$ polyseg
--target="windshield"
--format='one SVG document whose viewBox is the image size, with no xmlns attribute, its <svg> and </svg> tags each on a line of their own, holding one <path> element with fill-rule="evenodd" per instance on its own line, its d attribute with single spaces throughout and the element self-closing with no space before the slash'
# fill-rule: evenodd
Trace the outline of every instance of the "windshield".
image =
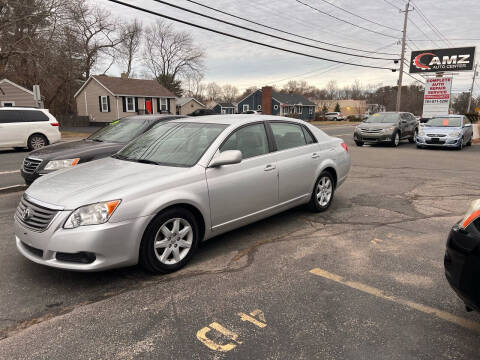
<svg viewBox="0 0 480 360">
<path fill-rule="evenodd" d="M 399 114 L 397 113 L 375 113 L 367 118 L 365 121 L 367 123 L 393 123 L 397 122 L 399 118 Z"/>
<path fill-rule="evenodd" d="M 435 117 L 431 119 L 424 125 L 426 126 L 441 127 L 461 127 L 462 125 L 462 119 L 459 117 Z"/>
<path fill-rule="evenodd" d="M 139 137 L 133 141 L 116 154 L 114 157 L 126 160 L 170 166 L 193 166 L 200 158 L 208 147 L 227 126 L 223 124 L 187 123 L 162 123 Z"/>
<path fill-rule="evenodd" d="M 113 142 L 126 143 L 130 141 L 140 134 L 145 130 L 148 125 L 148 122 L 144 120 L 135 120 L 127 118 L 124 118 L 113 122 L 107 125 L 91 135 L 87 138 L 88 140 L 106 142 Z"/>
</svg>

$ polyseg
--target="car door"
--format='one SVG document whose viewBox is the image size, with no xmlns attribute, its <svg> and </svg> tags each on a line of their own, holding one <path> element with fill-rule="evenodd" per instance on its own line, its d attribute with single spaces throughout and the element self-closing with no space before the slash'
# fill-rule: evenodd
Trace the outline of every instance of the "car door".
<svg viewBox="0 0 480 360">
<path fill-rule="evenodd" d="M 228 165 L 206 169 L 206 175 L 209 192 L 212 226 L 212 231 L 224 231 L 261 218 L 269 215 L 269 209 L 274 207 L 278 202 L 278 172 L 275 161 L 275 156 L 271 151 L 271 145 L 268 140 L 265 125 L 262 121 L 236 129 L 219 148 L 219 152 L 229 150 L 240 150 L 242 154 L 242 161 L 237 164 Z"/>
<path fill-rule="evenodd" d="M 19 110 L 0 110 L 0 146 L 21 146 L 25 145 L 25 136 L 28 130 L 28 124 L 23 122 L 19 115 Z"/>
<path fill-rule="evenodd" d="M 279 176 L 279 202 L 280 204 L 309 197 L 312 191 L 317 169 L 327 149 L 322 150 L 311 133 L 302 125 L 295 123 L 276 121 L 268 121 L 275 142 L 276 156 L 276 160 Z"/>
</svg>

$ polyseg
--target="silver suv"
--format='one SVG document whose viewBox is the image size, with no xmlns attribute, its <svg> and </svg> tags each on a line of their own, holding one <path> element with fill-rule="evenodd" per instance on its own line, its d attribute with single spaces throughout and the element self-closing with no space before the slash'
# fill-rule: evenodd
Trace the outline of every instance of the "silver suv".
<svg viewBox="0 0 480 360">
<path fill-rule="evenodd" d="M 362 146 L 366 143 L 389 143 L 393 146 L 397 147 L 402 139 L 408 139 L 410 143 L 415 143 L 418 132 L 418 122 L 413 114 L 406 112 L 382 112 L 371 115 L 355 128 L 354 135 L 354 140 L 357 146 Z"/>
</svg>

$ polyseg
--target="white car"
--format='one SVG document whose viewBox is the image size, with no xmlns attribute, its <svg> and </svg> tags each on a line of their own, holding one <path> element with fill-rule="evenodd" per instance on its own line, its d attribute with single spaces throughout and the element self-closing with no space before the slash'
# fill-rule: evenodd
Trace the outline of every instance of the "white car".
<svg viewBox="0 0 480 360">
<path fill-rule="evenodd" d="M 62 138 L 59 129 L 59 124 L 53 115 L 49 113 L 47 109 L 13 107 L 2 107 L 0 110 L 0 147 L 8 147 L 21 148 L 28 147 L 29 150 L 35 150 L 57 142 Z"/>
<path fill-rule="evenodd" d="M 331 120 L 336 121 L 345 120 L 345 116 L 340 112 L 327 112 L 325 115 L 326 120 Z"/>
</svg>

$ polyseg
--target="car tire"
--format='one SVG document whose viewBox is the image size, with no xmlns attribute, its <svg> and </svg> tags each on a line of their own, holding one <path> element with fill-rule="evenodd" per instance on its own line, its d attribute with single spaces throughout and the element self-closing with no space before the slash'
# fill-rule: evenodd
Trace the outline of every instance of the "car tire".
<svg viewBox="0 0 480 360">
<path fill-rule="evenodd" d="M 418 136 L 418 131 L 416 128 L 412 137 L 408 139 L 410 143 L 414 143 L 416 142 L 417 134 Z"/>
<path fill-rule="evenodd" d="M 46 137 L 44 135 L 40 134 L 34 134 L 29 137 L 27 142 L 27 146 L 30 152 L 31 151 L 36 150 L 48 145 L 48 141 Z"/>
<path fill-rule="evenodd" d="M 424 146 L 416 144 L 418 145 L 415 146 L 419 149 L 424 149 Z"/>
<path fill-rule="evenodd" d="M 315 184 L 311 197 L 309 204 L 309 209 L 313 212 L 322 212 L 328 209 L 331 204 L 333 200 L 335 188 L 335 184 L 332 175 L 327 171 L 323 171 L 318 178 Z"/>
<path fill-rule="evenodd" d="M 179 207 L 175 207 L 162 212 L 156 216 L 148 226 L 145 232 L 141 242 L 139 254 L 139 264 L 146 270 L 151 273 L 164 274 L 176 271 L 183 267 L 192 257 L 196 251 L 199 240 L 199 226 L 195 217 L 189 210 Z M 182 236 L 182 231 L 186 234 Z"/>
<path fill-rule="evenodd" d="M 364 142 L 362 141 L 355 140 L 355 144 L 360 147 L 364 145 Z"/>
<path fill-rule="evenodd" d="M 391 146 L 396 147 L 398 147 L 400 143 L 400 136 L 399 131 L 395 131 L 392 135 Z"/>
<path fill-rule="evenodd" d="M 462 138 L 460 143 L 458 147 L 456 149 L 460 151 L 463 149 L 463 145 L 464 139 Z"/>
<path fill-rule="evenodd" d="M 472 144 L 472 138 L 470 138 L 470 139 L 466 144 L 466 146 L 471 146 Z"/>
</svg>

